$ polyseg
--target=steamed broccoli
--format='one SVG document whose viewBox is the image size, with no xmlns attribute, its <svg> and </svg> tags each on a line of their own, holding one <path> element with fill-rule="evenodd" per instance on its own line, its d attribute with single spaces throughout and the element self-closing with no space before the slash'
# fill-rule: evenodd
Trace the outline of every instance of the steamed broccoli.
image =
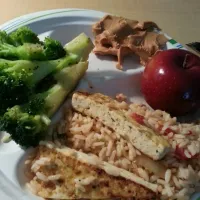
<svg viewBox="0 0 200 200">
<path fill-rule="evenodd" d="M 66 51 L 65 50 L 59 41 L 53 39 L 48 37 L 42 42 L 39 40 L 38 36 L 27 27 L 22 27 L 17 30 L 9 35 L 4 31 L 0 31 L 0 57 L 3 58 L 11 60 L 16 60 L 20 59 L 27 60 L 41 60 L 39 61 L 48 60 L 53 60 L 61 58 L 65 56 L 66 55 Z"/>
<path fill-rule="evenodd" d="M 0 59 L 0 114 L 5 112 L 6 109 L 16 105 L 22 104 L 28 101 L 31 94 L 32 96 L 33 91 L 39 82 L 56 70 L 62 69 L 70 64 L 74 64 L 81 60 L 87 60 L 89 53 L 92 49 L 93 46 L 91 40 L 84 34 L 80 34 L 80 35 L 70 42 L 69 42 L 65 48 L 69 55 L 67 55 L 63 58 L 55 60 L 49 61 L 31 61 L 23 60 L 11 61 L 3 59 Z"/>
<path fill-rule="evenodd" d="M 32 96 L 27 104 L 20 106 L 15 106 L 7 111 L 0 120 L 0 130 L 8 132 L 13 140 L 20 145 L 25 147 L 34 146 L 38 144 L 40 140 L 44 139 L 46 132 L 51 121 L 49 117 L 53 115 L 64 100 L 69 92 L 75 87 L 80 79 L 84 74 L 87 69 L 88 63 L 86 62 L 81 62 L 75 65 L 65 68 L 57 72 L 54 77 L 57 82 L 50 88 L 42 93 L 36 94 Z"/>
<path fill-rule="evenodd" d="M 26 27 L 21 27 L 19 28 L 15 31 L 10 34 L 10 38 L 11 38 L 13 42 L 12 44 L 15 46 L 20 46 L 26 43 L 39 44 L 41 43 L 36 33 L 35 33 L 29 28 L 25 26 Z"/>
<path fill-rule="evenodd" d="M 0 57 L 3 58 L 11 60 L 40 60 L 38 61 L 48 60 L 48 59 L 45 54 L 43 45 L 38 44 L 34 44 L 26 43 L 21 46 L 16 47 L 12 45 L 6 43 L 2 43 L 1 45 L 0 43 Z M 53 59 L 49 59 L 49 60 L 53 60 L 54 58 Z"/>
<path fill-rule="evenodd" d="M 27 102 L 35 87 L 37 83 L 43 79 L 49 74 L 68 66 L 69 64 L 73 64 L 78 61 L 76 55 L 69 55 L 65 57 L 57 60 L 47 61 L 29 61 L 23 60 L 11 61 L 0 59 L 0 113 L 4 112 L 8 108 L 14 105 L 23 104 L 21 103 Z"/>
<path fill-rule="evenodd" d="M 55 40 L 51 39 L 53 38 L 47 37 L 46 37 L 44 41 L 44 53 L 46 57 L 47 58 L 51 58 L 52 60 L 55 59 L 65 56 L 66 52 L 65 50 L 59 41 Z"/>
<path fill-rule="evenodd" d="M 35 60 L 42 61 L 49 60 L 53 60 L 64 57 L 66 54 L 66 52 L 62 46 L 59 42 L 52 39 L 47 38 L 46 37 L 45 42 L 43 47 L 41 44 L 34 44 L 26 43 L 21 46 L 16 47 L 12 45 L 5 43 L 1 43 L 0 46 L 0 57 L 3 58 L 11 60 Z M 48 43 L 47 41 L 48 39 Z"/>
<path fill-rule="evenodd" d="M 91 40 L 85 33 L 82 33 L 79 35 L 64 46 L 64 49 L 68 52 L 73 53 L 79 56 L 79 58 L 83 61 L 87 60 L 90 53 L 94 46 Z"/>
<path fill-rule="evenodd" d="M 9 35 L 4 31 L 0 31 L 0 44 L 4 43 L 11 44 L 12 46 L 13 42 L 13 41 Z"/>
<path fill-rule="evenodd" d="M 79 80 L 84 74 L 87 68 L 88 63 L 86 62 L 81 63 L 80 60 L 87 60 L 89 53 L 92 49 L 92 43 L 85 34 L 81 34 L 76 39 L 69 42 L 66 49 L 69 55 L 66 56 L 57 60 L 47 61 L 29 61 L 23 60 L 11 61 L 0 59 L 0 111 L 4 110 L 8 108 L 6 112 L 0 117 L 0 131 L 5 131 L 9 133 L 14 141 L 20 145 L 25 147 L 38 145 L 36 144 L 45 137 L 49 123 L 51 122 L 50 118 L 62 103 L 68 93 L 75 87 Z M 68 66 L 78 61 L 79 63 L 73 66 Z M 47 81 L 45 85 L 45 88 L 42 84 Z M 51 87 L 46 87 L 50 83 Z M 40 89 L 38 93 L 38 88 Z"/>
<path fill-rule="evenodd" d="M 9 109 L 8 110 L 0 120 L 0 127 L 1 129 L 10 133 L 12 139 L 17 143 L 24 147 L 33 146 L 37 145 L 39 140 L 42 138 L 44 138 L 44 134 L 49 123 L 47 120 L 43 119 L 43 116 L 39 115 L 29 115 L 28 113 L 24 112 L 22 107 L 18 106 L 14 106 L 13 108 Z"/>
</svg>

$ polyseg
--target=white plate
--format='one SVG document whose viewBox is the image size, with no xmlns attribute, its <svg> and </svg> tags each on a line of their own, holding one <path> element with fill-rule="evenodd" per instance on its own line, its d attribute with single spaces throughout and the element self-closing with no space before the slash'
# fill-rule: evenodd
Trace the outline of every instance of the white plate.
<svg viewBox="0 0 200 200">
<path fill-rule="evenodd" d="M 61 9 L 57 10 L 54 10 L 39 12 L 23 16 L 8 22 L 1 26 L 0 25 L 1 30 L 4 30 L 10 33 L 20 27 L 26 25 L 28 26 L 42 38 L 49 36 L 60 41 L 64 44 L 83 32 L 93 39 L 91 29 L 91 25 L 93 24 L 106 14 L 104 13 L 96 11 L 75 9 Z M 122 71 L 117 70 L 115 66 L 116 64 L 111 57 L 106 57 L 102 58 L 91 54 L 89 60 L 89 68 L 85 77 L 91 82 L 95 89 L 89 89 L 88 82 L 83 79 L 77 89 L 84 89 L 90 92 L 98 91 L 111 96 L 121 92 L 128 96 L 131 101 L 144 101 L 140 92 L 140 77 L 144 67 L 141 67 L 137 58 L 133 57 L 125 60 L 124 65 L 124 70 Z M 0 199 L 4 200 L 15 199 L 30 199 L 35 200 L 40 198 L 34 196 L 27 192 L 24 187 L 25 179 L 23 172 L 24 159 L 27 154 L 13 142 L 8 143 L 10 144 L 4 144 L 0 143 L 0 189 L 5 192 L 0 192 Z M 167 44 L 167 48 L 184 48 L 174 40 L 172 39 Z M 19 188 L 9 186 L 9 182 L 4 181 L 7 178 Z M 1 171 L 3 172 L 5 176 L 1 175 Z M 22 195 L 20 191 L 26 192 Z"/>
</svg>

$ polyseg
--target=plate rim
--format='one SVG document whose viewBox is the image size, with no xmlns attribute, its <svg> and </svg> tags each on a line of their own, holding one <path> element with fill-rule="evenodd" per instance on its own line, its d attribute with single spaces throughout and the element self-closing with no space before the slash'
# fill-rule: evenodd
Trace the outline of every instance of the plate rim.
<svg viewBox="0 0 200 200">
<path fill-rule="evenodd" d="M 92 17 L 97 16 L 95 17 L 100 18 L 109 13 L 102 11 L 90 9 L 74 8 L 60 8 L 58 9 L 54 9 L 44 10 L 33 12 L 19 16 L 8 21 L 2 24 L 0 24 L 0 30 L 5 31 L 9 33 L 22 26 L 28 25 L 30 22 L 34 22 L 38 21 L 42 19 L 47 19 L 54 16 L 57 17 L 58 17 L 60 13 L 60 17 L 64 16 L 84 16 Z M 165 36 L 169 38 L 169 40 L 168 42 L 175 48 L 182 49 L 186 49 L 184 46 L 175 40 L 167 34 L 164 31 Z"/>
<path fill-rule="evenodd" d="M 55 9 L 45 10 L 33 12 L 27 14 L 21 15 L 12 19 L 7 21 L 4 23 L 0 25 L 0 30 L 8 32 L 12 32 L 15 29 L 21 26 L 28 24 L 28 22 L 37 21 L 40 19 L 45 18 L 47 18 L 47 20 L 50 16 L 62 14 L 62 13 L 66 15 L 74 13 L 77 17 L 77 14 L 83 14 L 83 12 L 85 12 L 84 15 L 87 16 L 91 16 L 91 17 L 96 15 L 97 17 L 101 17 L 104 15 L 108 14 L 108 13 L 101 11 L 89 9 L 73 8 L 62 8 L 60 9 Z"/>
</svg>

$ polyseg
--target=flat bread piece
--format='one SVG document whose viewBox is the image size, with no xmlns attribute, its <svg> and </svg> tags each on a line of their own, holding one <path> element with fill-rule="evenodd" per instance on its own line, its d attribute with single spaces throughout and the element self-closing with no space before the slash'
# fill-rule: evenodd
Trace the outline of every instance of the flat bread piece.
<svg viewBox="0 0 200 200">
<path fill-rule="evenodd" d="M 161 136 L 156 133 L 151 129 L 138 123 L 129 116 L 124 113 L 122 109 L 119 108 L 116 101 L 109 97 L 99 93 L 91 94 L 80 92 L 74 92 L 72 99 L 72 107 L 77 111 L 83 114 L 99 120 L 105 125 L 113 129 L 115 132 L 128 141 L 135 147 L 143 153 L 148 156 L 155 160 L 159 160 L 163 158 L 169 150 L 170 146 L 168 142 Z"/>
<path fill-rule="evenodd" d="M 66 147 L 64 148 L 55 148 L 48 144 L 42 144 L 37 149 L 35 158 L 30 162 L 29 169 L 33 175 L 29 185 L 37 195 L 44 198 L 53 199 L 122 199 L 145 200 L 152 200 L 157 199 L 156 189 L 157 189 L 156 185 L 149 183 L 125 170 L 113 166 L 102 161 L 93 155 L 89 155 Z M 143 186 L 132 181 L 134 177 L 136 181 L 140 181 L 143 185 L 148 184 L 146 185 L 152 189 L 148 189 Z"/>
</svg>

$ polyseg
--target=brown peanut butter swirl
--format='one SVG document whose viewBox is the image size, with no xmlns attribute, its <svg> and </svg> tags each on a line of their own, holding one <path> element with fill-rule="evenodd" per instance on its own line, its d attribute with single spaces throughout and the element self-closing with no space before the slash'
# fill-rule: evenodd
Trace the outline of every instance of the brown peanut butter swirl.
<svg viewBox="0 0 200 200">
<path fill-rule="evenodd" d="M 152 56 L 165 45 L 168 39 L 162 34 L 158 33 L 161 29 L 154 22 L 148 21 L 140 23 L 139 21 L 127 19 L 120 17 L 107 15 L 91 27 L 94 35 L 95 35 L 95 44 L 94 53 L 100 55 L 112 55 L 117 56 L 118 60 L 117 68 L 122 69 L 122 63 L 124 56 L 131 54 L 135 54 L 139 56 L 142 65 L 145 65 Z"/>
</svg>

